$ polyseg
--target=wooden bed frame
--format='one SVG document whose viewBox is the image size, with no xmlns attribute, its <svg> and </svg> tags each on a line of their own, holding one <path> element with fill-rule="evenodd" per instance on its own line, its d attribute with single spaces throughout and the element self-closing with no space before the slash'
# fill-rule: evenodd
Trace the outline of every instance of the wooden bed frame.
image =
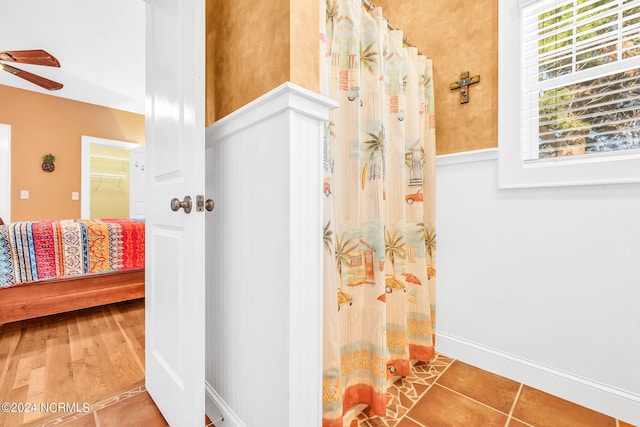
<svg viewBox="0 0 640 427">
<path fill-rule="evenodd" d="M 0 290 L 0 324 L 97 306 L 144 297 L 145 273 L 143 269 L 55 279 L 28 284 L 24 284 Z"/>
</svg>

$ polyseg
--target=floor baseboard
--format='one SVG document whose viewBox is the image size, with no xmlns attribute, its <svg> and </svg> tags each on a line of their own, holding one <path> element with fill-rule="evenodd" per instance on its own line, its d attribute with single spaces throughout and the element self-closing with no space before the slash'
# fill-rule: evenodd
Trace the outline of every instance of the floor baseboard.
<svg viewBox="0 0 640 427">
<path fill-rule="evenodd" d="M 616 418 L 640 425 L 640 396 L 635 394 L 565 372 L 510 354 L 469 341 L 446 333 L 438 332 L 436 350 L 440 353 L 508 378 L 531 386 L 543 391 L 603 413 Z"/>
<path fill-rule="evenodd" d="M 205 382 L 205 408 L 207 416 L 212 420 L 216 427 L 246 427 L 245 425 L 234 412 L 218 394 L 208 382 Z"/>
</svg>

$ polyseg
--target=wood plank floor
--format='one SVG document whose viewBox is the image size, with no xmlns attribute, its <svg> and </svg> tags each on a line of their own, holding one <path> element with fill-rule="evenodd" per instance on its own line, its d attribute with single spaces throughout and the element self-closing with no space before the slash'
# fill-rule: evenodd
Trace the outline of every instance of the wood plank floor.
<svg viewBox="0 0 640 427">
<path fill-rule="evenodd" d="M 0 427 L 24 426 L 105 427 L 167 427 L 166 422 L 145 389 L 144 382 L 144 300 L 141 299 L 52 316 L 0 325 L 0 402 L 12 402 L 17 412 L 7 412 L 4 407 L 0 411 Z M 547 427 L 568 426 L 589 426 L 634 427 L 629 424 L 603 415 L 439 354 L 432 363 L 415 365 L 410 376 L 393 384 L 388 391 L 390 398 L 386 417 L 378 417 L 366 410 L 352 422 L 350 426 L 369 427 L 408 427 L 435 426 L 488 427 L 490 419 L 497 420 L 495 425 Z M 205 419 L 204 425 L 213 426 L 210 420 Z M 26 403 L 31 406 L 18 408 L 17 405 Z"/>
<path fill-rule="evenodd" d="M 11 402 L 15 407 L 0 411 L 0 426 L 36 426 L 76 409 L 90 408 L 93 404 L 144 384 L 144 300 L 140 299 L 57 315 L 0 325 L 0 402 Z"/>
</svg>

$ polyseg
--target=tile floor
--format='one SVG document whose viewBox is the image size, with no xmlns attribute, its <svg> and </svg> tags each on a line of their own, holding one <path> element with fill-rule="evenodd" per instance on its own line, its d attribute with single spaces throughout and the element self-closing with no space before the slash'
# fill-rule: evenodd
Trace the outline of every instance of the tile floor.
<svg viewBox="0 0 640 427">
<path fill-rule="evenodd" d="M 431 364 L 418 363 L 410 376 L 396 381 L 388 390 L 390 398 L 386 417 L 371 415 L 366 410 L 353 420 L 350 427 L 524 427 L 635 427 L 629 424 L 505 378 L 439 354 Z M 168 425 L 142 385 L 132 390 L 93 405 L 90 414 L 74 414 L 46 423 L 43 427 L 61 426 L 70 427 L 126 427 L 130 426 L 161 427 Z M 205 418 L 204 426 L 215 427 L 209 419 Z"/>
<path fill-rule="evenodd" d="M 633 427 L 631 425 L 511 380 L 438 354 L 436 359 L 429 364 L 420 363 L 414 366 L 411 376 L 396 381 L 389 389 L 389 400 L 386 417 L 378 417 L 365 411 L 352 422 L 351 427 L 522 427 L 527 426 L 546 427 Z"/>
</svg>

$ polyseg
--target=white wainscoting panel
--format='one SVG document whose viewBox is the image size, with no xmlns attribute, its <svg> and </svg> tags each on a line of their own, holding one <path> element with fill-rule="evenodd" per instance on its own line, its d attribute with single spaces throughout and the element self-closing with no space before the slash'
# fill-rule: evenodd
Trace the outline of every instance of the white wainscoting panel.
<svg viewBox="0 0 640 427">
<path fill-rule="evenodd" d="M 207 128 L 207 196 L 215 201 L 215 210 L 207 215 L 207 328 L 206 383 L 208 412 L 211 418 L 225 417 L 217 426 L 321 426 L 322 324 L 322 138 L 333 102 L 289 83 L 285 83 L 272 91 Z"/>
<path fill-rule="evenodd" d="M 437 162 L 437 351 L 631 423 L 640 425 L 640 263 L 640 184 L 628 184 L 498 190 L 497 155 L 484 151 L 439 158 Z"/>
</svg>

